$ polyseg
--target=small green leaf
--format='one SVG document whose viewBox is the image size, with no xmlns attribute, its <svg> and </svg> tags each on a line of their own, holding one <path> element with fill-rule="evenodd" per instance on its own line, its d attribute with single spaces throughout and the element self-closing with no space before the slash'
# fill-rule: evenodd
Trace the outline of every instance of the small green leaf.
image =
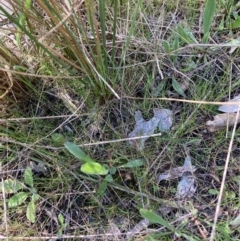
<svg viewBox="0 0 240 241">
<path fill-rule="evenodd" d="M 13 68 L 14 70 L 19 71 L 24 71 L 22 72 L 28 71 L 28 68 L 25 67 L 20 65 L 14 65 Z"/>
<path fill-rule="evenodd" d="M 112 175 L 109 174 L 103 179 L 108 182 L 113 182 L 113 178 Z"/>
<path fill-rule="evenodd" d="M 230 25 L 232 29 L 239 28 L 240 26 L 240 17 L 239 17 L 230 23 L 232 24 Z"/>
<path fill-rule="evenodd" d="M 63 228 L 60 228 L 57 233 L 57 235 L 60 239 L 61 237 L 63 232 Z"/>
<path fill-rule="evenodd" d="M 113 166 L 109 169 L 109 173 L 112 175 L 114 175 L 115 174 L 117 170 L 115 166 Z"/>
<path fill-rule="evenodd" d="M 16 207 L 22 204 L 26 200 L 29 195 L 29 193 L 27 192 L 20 192 L 16 194 L 9 199 L 8 200 L 8 207 L 11 208 Z"/>
<path fill-rule="evenodd" d="M 31 6 L 32 0 L 26 0 L 24 4 L 24 7 L 28 10 L 29 10 Z"/>
<path fill-rule="evenodd" d="M 209 194 L 214 195 L 218 195 L 219 193 L 219 191 L 215 189 L 209 189 L 208 192 Z"/>
<path fill-rule="evenodd" d="M 63 135 L 58 133 L 55 133 L 51 135 L 52 140 L 53 138 L 54 143 L 58 144 L 62 144 L 60 145 L 64 144 L 65 140 L 64 136 Z"/>
<path fill-rule="evenodd" d="M 11 179 L 6 179 L 6 181 L 5 179 L 3 183 L 4 187 L 4 192 L 8 194 L 16 193 L 19 190 L 24 189 L 23 184 L 22 185 L 19 181 Z M 1 183 L 0 186 L 0 192 L 3 192 L 3 187 Z"/>
<path fill-rule="evenodd" d="M 179 47 L 179 36 L 176 35 L 173 42 L 173 50 L 177 50 Z"/>
<path fill-rule="evenodd" d="M 41 197 L 37 194 L 35 192 L 32 196 L 32 201 L 35 202 Z"/>
<path fill-rule="evenodd" d="M 204 34 L 202 42 L 205 43 L 207 43 L 207 41 L 210 35 L 210 32 L 206 32 L 208 33 Z"/>
<path fill-rule="evenodd" d="M 160 225 L 164 226 L 170 230 L 174 232 L 175 230 L 173 226 L 172 226 L 165 220 L 160 216 L 153 212 L 146 209 L 140 209 L 140 213 L 141 215 L 152 223 L 160 224 Z"/>
<path fill-rule="evenodd" d="M 224 23 L 225 21 L 224 16 L 221 20 L 221 21 L 218 28 L 220 31 L 224 30 Z"/>
<path fill-rule="evenodd" d="M 141 159 L 135 159 L 128 162 L 127 163 L 120 166 L 118 167 L 123 168 L 133 168 L 140 167 L 144 165 L 145 165 L 146 162 L 144 158 L 139 158 Z"/>
<path fill-rule="evenodd" d="M 102 197 L 104 194 L 107 188 L 108 184 L 106 180 L 103 180 L 99 185 L 98 190 L 97 188 L 97 193 L 99 197 L 99 198 L 103 198 Z"/>
<path fill-rule="evenodd" d="M 175 91 L 179 94 L 185 98 L 187 98 L 184 92 L 178 82 L 173 78 L 172 79 L 172 85 Z"/>
<path fill-rule="evenodd" d="M 30 167 L 27 167 L 24 173 L 24 182 L 31 187 L 33 187 L 33 176 L 32 171 Z"/>
<path fill-rule="evenodd" d="M 27 212 L 26 214 L 27 218 L 31 223 L 35 223 L 36 219 L 36 207 L 34 202 L 32 201 L 30 201 L 27 207 Z"/>
<path fill-rule="evenodd" d="M 239 226 L 240 224 L 240 215 L 238 215 L 234 220 L 230 221 L 230 223 L 229 224 L 235 227 Z"/>
<path fill-rule="evenodd" d="M 198 43 L 197 42 L 194 37 L 194 39 L 193 39 L 189 36 L 193 36 L 193 35 L 190 30 L 188 30 L 181 27 L 183 26 L 179 25 L 178 24 L 177 31 L 177 32 L 179 36 L 182 40 L 188 44 Z"/>
<path fill-rule="evenodd" d="M 103 166 L 100 164 L 96 162 L 88 162 L 84 164 L 81 167 L 81 171 L 84 173 L 91 175 L 106 175 L 108 173 L 108 169 L 107 169 Z"/>
<path fill-rule="evenodd" d="M 64 218 L 62 214 L 60 213 L 58 216 L 58 220 L 62 228 L 64 228 Z"/>
<path fill-rule="evenodd" d="M 162 43 L 164 49 L 166 53 L 170 53 L 171 49 L 170 51 L 170 46 L 168 41 L 163 40 Z"/>
<path fill-rule="evenodd" d="M 76 144 L 69 142 L 65 142 L 64 146 L 65 146 L 68 151 L 77 158 L 84 162 L 94 162 L 94 160 L 83 152 Z"/>
<path fill-rule="evenodd" d="M 160 82 L 157 86 L 157 87 L 153 89 L 153 97 L 158 97 L 160 93 L 161 93 L 163 88 L 164 88 L 164 82 Z"/>
<path fill-rule="evenodd" d="M 193 61 L 189 61 L 191 62 L 188 62 L 186 67 L 185 68 L 181 68 L 182 73 L 183 72 L 187 72 L 191 70 L 196 68 L 197 66 L 197 64 Z"/>
<path fill-rule="evenodd" d="M 216 0 L 207 0 L 205 6 L 203 16 L 203 27 L 204 35 L 208 33 L 210 29 L 215 12 L 216 8 Z"/>
</svg>

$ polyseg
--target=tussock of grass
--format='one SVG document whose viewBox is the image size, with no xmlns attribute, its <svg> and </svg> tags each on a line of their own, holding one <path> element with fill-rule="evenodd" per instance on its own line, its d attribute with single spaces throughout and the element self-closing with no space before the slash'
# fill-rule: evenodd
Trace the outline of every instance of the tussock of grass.
<svg viewBox="0 0 240 241">
<path fill-rule="evenodd" d="M 204 5 L 196 1 L 107 1 L 103 2 L 90 0 L 63 4 L 58 1 L 41 1 L 35 0 L 29 10 L 24 9 L 22 4 L 10 1 L 14 8 L 14 16 L 6 15 L 16 27 L 0 38 L 1 67 L 0 71 L 1 95 L 7 90 L 11 76 L 14 84 L 4 97 L 0 99 L 1 116 L 0 123 L 0 136 L 1 174 L 2 181 L 11 178 L 23 182 L 25 168 L 33 163 L 43 165 L 45 171 L 33 171 L 34 185 L 40 198 L 36 203 L 36 222 L 32 225 L 26 218 L 27 201 L 13 209 L 8 208 L 7 201 L 13 194 L 1 194 L 1 203 L 4 208 L 0 212 L 4 218 L 0 228 L 0 232 L 10 239 L 56 237 L 60 231 L 65 239 L 100 240 L 126 240 L 125 234 L 141 220 L 140 208 L 147 208 L 158 212 L 166 201 L 171 206 L 176 205 L 174 198 L 179 180 L 162 181 L 159 185 L 156 180 L 159 174 L 173 168 L 183 165 L 185 154 L 184 146 L 189 148 L 193 164 L 198 168 L 195 173 L 196 193 L 190 202 L 182 202 L 180 206 L 174 206 L 163 218 L 177 229 L 184 240 L 199 240 L 210 237 L 217 200 L 228 150 L 231 130 L 209 133 L 206 129 L 205 122 L 218 113 L 217 107 L 213 105 L 182 103 L 178 101 L 150 99 L 160 97 L 180 99 L 184 98 L 172 86 L 173 77 L 179 84 L 188 100 L 225 101 L 239 94 L 239 67 L 238 48 L 231 55 L 227 47 L 216 47 L 217 43 L 225 43 L 227 39 L 238 37 L 236 30 L 229 27 L 235 6 L 226 6 L 222 3 L 218 5 L 208 43 L 215 46 L 202 46 L 202 15 Z M 235 138 L 216 231 L 215 240 L 239 240 L 239 235 L 229 222 L 238 216 L 239 149 L 238 138 Z M 145 120 L 153 117 L 153 108 L 168 108 L 174 112 L 174 125 L 169 132 L 148 140 L 144 150 L 140 152 L 131 147 L 127 141 L 115 142 L 111 141 L 127 138 L 128 133 L 134 129 L 134 112 L 141 109 Z M 54 132 L 64 136 L 65 140 L 76 143 L 92 158 L 98 162 L 110 166 L 119 166 L 138 158 L 145 158 L 146 162 L 145 166 L 136 168 L 118 168 L 104 193 L 99 193 L 99 185 L 105 177 L 84 175 L 80 170 L 80 162 L 67 152 L 61 144 L 54 142 L 51 136 Z M 156 235 L 155 240 L 175 240 L 176 236 L 162 226 L 153 224 L 134 235 L 133 240 L 147 240 Z M 199 42 L 190 46 L 180 33 L 180 27 L 194 35 L 187 40 Z M 112 225 L 122 233 L 118 236 L 110 236 L 113 231 L 107 228 Z M 65 226 L 61 227 L 58 214 L 63 215 Z M 224 19 L 225 26 L 223 30 L 218 29 L 221 19 Z M 20 35 L 20 43 L 16 41 L 16 30 Z M 25 13 L 26 21 L 22 24 L 20 20 Z M 8 65 L 12 72 L 2 67 Z M 104 142 L 108 140 L 108 144 L 94 144 Z M 193 210 L 197 210 L 197 214 L 192 214 Z"/>
</svg>

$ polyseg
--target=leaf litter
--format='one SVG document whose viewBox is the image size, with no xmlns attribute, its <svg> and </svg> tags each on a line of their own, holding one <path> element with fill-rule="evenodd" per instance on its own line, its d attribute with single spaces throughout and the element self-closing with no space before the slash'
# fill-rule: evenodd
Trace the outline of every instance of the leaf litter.
<svg viewBox="0 0 240 241">
<path fill-rule="evenodd" d="M 193 174 L 196 170 L 196 167 L 192 165 L 191 160 L 191 156 L 187 155 L 184 162 L 183 166 L 175 168 L 170 169 L 168 172 L 165 172 L 159 175 L 158 179 L 158 183 L 163 180 L 170 180 L 175 179 L 181 177 L 181 180 L 178 185 L 177 190 L 175 197 L 179 199 L 191 198 L 193 196 L 196 189 L 194 185 L 194 178 Z"/>
<path fill-rule="evenodd" d="M 155 116 L 148 121 L 146 121 L 143 119 L 141 111 L 136 111 L 135 114 L 135 120 L 136 122 L 134 130 L 127 135 L 131 138 L 141 136 L 149 136 L 153 134 L 154 134 L 155 129 L 157 128 L 162 132 L 167 132 L 171 127 L 173 123 L 173 114 L 171 110 L 154 108 L 153 111 Z M 149 137 L 144 137 L 138 140 L 131 140 L 129 141 L 130 145 L 137 146 L 135 147 L 139 150 L 143 150 L 145 142 Z"/>
<path fill-rule="evenodd" d="M 184 173 L 189 172 L 195 172 L 196 168 L 197 167 L 193 166 L 192 167 L 191 160 L 190 156 L 187 156 L 185 159 L 184 165 L 180 167 L 173 168 L 168 171 L 163 173 L 159 175 L 158 179 L 158 183 L 163 180 L 169 180 L 178 178 L 183 176 Z"/>
<path fill-rule="evenodd" d="M 233 113 L 238 111 L 239 109 L 240 111 L 240 105 L 236 105 L 232 104 L 234 105 L 225 105 L 219 106 L 218 110 L 222 112 L 229 113 Z M 238 95 L 229 101 L 227 102 L 240 102 L 240 95 Z"/>
<path fill-rule="evenodd" d="M 213 132 L 218 131 L 226 127 L 227 126 L 233 126 L 236 120 L 238 124 L 240 123 L 240 114 L 237 120 L 236 119 L 237 115 L 237 113 L 236 112 L 240 110 L 240 105 L 236 105 L 232 104 L 234 105 L 225 105 L 219 106 L 218 110 L 225 113 L 221 114 L 219 114 L 215 116 L 213 121 L 207 121 L 206 124 L 208 131 Z M 240 95 L 238 95 L 231 100 L 227 102 L 240 102 Z"/>
<path fill-rule="evenodd" d="M 188 200 L 193 197 L 194 194 L 196 190 L 196 188 L 194 184 L 195 179 L 193 174 L 197 169 L 191 162 L 191 158 L 187 153 L 183 166 L 175 168 L 170 169 L 168 172 L 165 172 L 159 175 L 158 179 L 158 183 L 163 180 L 170 180 L 175 179 L 181 177 L 181 179 L 177 187 L 177 191 L 175 195 L 175 199 L 182 201 Z M 141 231 L 148 228 L 148 227 L 151 223 L 148 219 L 144 218 L 139 222 L 131 229 L 129 231 L 126 238 L 130 238 Z M 168 206 L 163 205 L 159 207 L 159 212 L 162 212 L 167 213 L 170 211 Z"/>
</svg>

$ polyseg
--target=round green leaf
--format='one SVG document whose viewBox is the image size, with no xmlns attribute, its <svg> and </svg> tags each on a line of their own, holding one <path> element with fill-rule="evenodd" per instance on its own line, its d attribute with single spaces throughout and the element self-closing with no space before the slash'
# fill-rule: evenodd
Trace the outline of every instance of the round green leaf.
<svg viewBox="0 0 240 241">
<path fill-rule="evenodd" d="M 32 200 L 33 202 L 37 201 L 40 197 L 38 194 L 34 193 L 32 196 Z"/>
<path fill-rule="evenodd" d="M 113 182 L 113 178 L 112 175 L 109 174 L 103 179 L 108 182 Z"/>
<path fill-rule="evenodd" d="M 115 166 L 113 166 L 109 169 L 109 173 L 112 175 L 114 175 L 115 174 L 117 170 Z"/>
<path fill-rule="evenodd" d="M 59 144 L 63 144 L 65 141 L 65 139 L 63 135 L 58 133 L 55 133 L 51 135 L 52 140 L 53 138 L 54 143 Z"/>
<path fill-rule="evenodd" d="M 88 162 L 84 164 L 81 167 L 81 171 L 84 173 L 92 175 L 106 175 L 108 173 L 108 169 L 107 169 L 103 166 L 100 164 L 96 162 Z"/>
</svg>

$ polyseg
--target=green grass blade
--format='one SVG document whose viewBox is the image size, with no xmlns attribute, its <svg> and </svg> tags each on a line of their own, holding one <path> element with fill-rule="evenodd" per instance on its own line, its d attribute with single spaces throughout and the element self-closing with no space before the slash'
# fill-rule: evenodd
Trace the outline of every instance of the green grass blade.
<svg viewBox="0 0 240 241">
<path fill-rule="evenodd" d="M 146 209 L 140 209 L 140 213 L 141 215 L 152 223 L 160 224 L 161 225 L 165 227 L 174 232 L 175 232 L 175 230 L 173 226 L 172 226 L 165 220 L 160 216 L 153 212 Z"/>
<path fill-rule="evenodd" d="M 114 0 L 113 4 L 114 6 L 113 24 L 113 28 L 112 29 L 113 33 L 112 48 L 112 63 L 114 63 L 115 56 L 116 50 L 116 35 L 117 19 L 117 14 L 118 4 L 118 0 Z"/>
<path fill-rule="evenodd" d="M 107 52 L 106 48 L 107 50 L 106 43 L 106 25 L 105 21 L 106 17 L 105 10 L 105 1 L 101 0 L 99 0 L 99 6 L 100 18 L 100 22 L 102 38 L 103 53 L 104 59 L 104 67 L 103 65 L 105 72 L 105 77 L 107 74 L 108 67 L 107 64 Z"/>
<path fill-rule="evenodd" d="M 179 94 L 185 98 L 187 98 L 182 88 L 175 78 L 172 78 L 172 85 L 175 91 Z"/>
<path fill-rule="evenodd" d="M 124 60 L 124 55 L 125 57 L 130 41 L 131 37 L 136 27 L 136 23 L 138 12 L 139 14 L 139 9 L 142 3 L 142 0 L 138 0 L 135 7 L 134 11 L 132 15 L 131 25 L 130 26 L 126 40 L 122 51 L 121 60 L 119 65 L 121 66 Z"/>
<path fill-rule="evenodd" d="M 64 146 L 65 146 L 68 151 L 77 158 L 84 162 L 94 162 L 94 160 L 83 152 L 76 144 L 69 142 L 65 142 Z"/>
<path fill-rule="evenodd" d="M 203 27 L 204 35 L 205 35 L 209 32 L 212 21 L 215 13 L 216 7 L 216 0 L 207 0 L 206 4 L 205 5 L 203 17 Z"/>
<path fill-rule="evenodd" d="M 191 32 L 188 30 L 184 28 L 180 25 L 178 25 L 177 30 L 177 32 L 179 36 L 182 40 L 188 44 L 192 44 L 196 43 L 195 39 L 193 39 L 189 36 L 192 36 Z"/>
</svg>

